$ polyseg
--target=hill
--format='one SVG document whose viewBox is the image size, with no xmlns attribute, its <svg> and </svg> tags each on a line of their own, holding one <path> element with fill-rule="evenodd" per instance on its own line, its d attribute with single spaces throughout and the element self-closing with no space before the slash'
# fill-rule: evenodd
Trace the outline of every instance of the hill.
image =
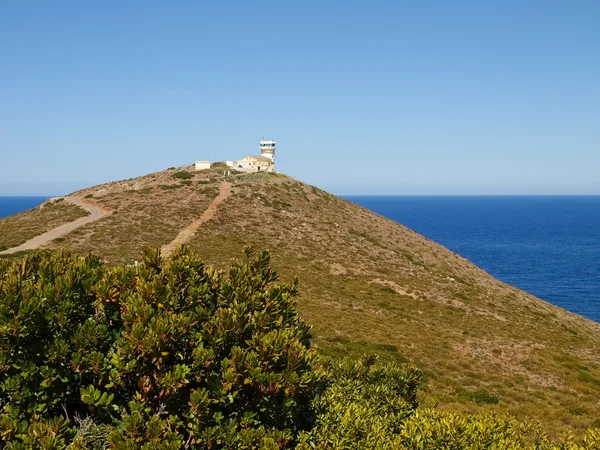
<svg viewBox="0 0 600 450">
<path fill-rule="evenodd" d="M 64 247 L 79 253 L 95 252 L 110 263 L 134 263 L 145 246 L 163 247 L 168 253 L 176 243 L 184 242 L 202 255 L 206 262 L 223 267 L 238 259 L 245 244 L 272 250 L 273 266 L 286 280 L 298 275 L 300 283 L 299 312 L 313 327 L 314 342 L 323 354 L 338 356 L 375 352 L 385 359 L 412 363 L 426 372 L 427 382 L 420 393 L 421 404 L 459 412 L 493 410 L 539 419 L 552 431 L 600 426 L 597 413 L 600 396 L 600 325 L 554 306 L 499 281 L 451 251 L 390 220 L 333 195 L 280 174 L 237 174 L 226 178 L 217 170 L 194 172 L 189 168 L 180 168 L 82 190 L 70 195 L 91 200 L 111 213 L 48 244 L 50 248 Z M 45 206 L 22 214 L 26 223 L 49 223 L 50 212 Z M 16 241 L 11 233 L 0 233 L 0 246 L 13 246 Z M 15 218 L 0 219 L 0 231 Z"/>
<path fill-rule="evenodd" d="M 79 206 L 65 202 L 64 199 L 50 199 L 39 207 L 5 218 L 0 221 L 0 252 L 10 248 L 17 247 L 34 238 L 52 229 L 66 224 L 88 215 L 86 211 Z"/>
</svg>

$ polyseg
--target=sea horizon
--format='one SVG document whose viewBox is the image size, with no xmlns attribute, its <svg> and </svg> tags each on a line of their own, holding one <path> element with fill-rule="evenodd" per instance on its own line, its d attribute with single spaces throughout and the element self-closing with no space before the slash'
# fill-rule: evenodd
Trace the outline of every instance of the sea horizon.
<svg viewBox="0 0 600 450">
<path fill-rule="evenodd" d="M 342 198 L 351 197 L 600 197 L 600 194 L 334 194 Z"/>
</svg>

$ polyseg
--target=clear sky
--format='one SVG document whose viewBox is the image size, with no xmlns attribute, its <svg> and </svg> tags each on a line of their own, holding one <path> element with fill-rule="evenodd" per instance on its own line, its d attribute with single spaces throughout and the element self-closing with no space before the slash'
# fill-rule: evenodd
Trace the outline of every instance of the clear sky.
<svg viewBox="0 0 600 450">
<path fill-rule="evenodd" d="M 201 159 L 226 160 L 257 152 L 261 132 L 277 141 L 276 165 L 279 171 L 339 194 L 600 194 L 600 0 L 354 1 L 120 1 L 21 1 L 0 3 L 0 195 L 56 195 L 101 182 L 132 177 Z"/>
</svg>

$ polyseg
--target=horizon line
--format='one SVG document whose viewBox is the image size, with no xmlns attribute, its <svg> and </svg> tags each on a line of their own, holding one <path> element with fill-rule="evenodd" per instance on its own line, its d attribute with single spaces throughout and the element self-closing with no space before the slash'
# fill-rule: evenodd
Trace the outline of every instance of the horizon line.
<svg viewBox="0 0 600 450">
<path fill-rule="evenodd" d="M 420 194 L 416 193 L 410 194 L 361 194 L 356 193 L 352 194 L 334 194 L 342 197 L 353 196 L 358 196 L 399 197 L 600 197 L 600 193 L 586 194 L 532 194 L 519 193 L 509 194 L 442 194 Z"/>
</svg>

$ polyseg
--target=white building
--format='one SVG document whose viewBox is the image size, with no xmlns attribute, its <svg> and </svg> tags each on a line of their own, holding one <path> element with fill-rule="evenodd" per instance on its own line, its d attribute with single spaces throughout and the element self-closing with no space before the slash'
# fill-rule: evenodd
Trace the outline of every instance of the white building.
<svg viewBox="0 0 600 450">
<path fill-rule="evenodd" d="M 272 140 L 267 140 L 261 139 L 259 145 L 260 155 L 248 155 L 237 161 L 227 161 L 226 163 L 235 170 L 246 172 L 259 172 L 257 171 L 271 172 L 275 171 L 274 158 L 276 142 Z"/>
<path fill-rule="evenodd" d="M 253 155 L 249 155 L 244 157 L 239 160 L 234 162 L 233 169 L 240 171 L 251 172 L 264 171 L 268 172 L 273 171 L 273 163 L 271 159 L 267 157 L 263 156 Z"/>
<path fill-rule="evenodd" d="M 196 161 L 195 164 L 195 170 L 201 170 L 210 169 L 211 167 L 211 165 L 210 161 Z"/>
</svg>

